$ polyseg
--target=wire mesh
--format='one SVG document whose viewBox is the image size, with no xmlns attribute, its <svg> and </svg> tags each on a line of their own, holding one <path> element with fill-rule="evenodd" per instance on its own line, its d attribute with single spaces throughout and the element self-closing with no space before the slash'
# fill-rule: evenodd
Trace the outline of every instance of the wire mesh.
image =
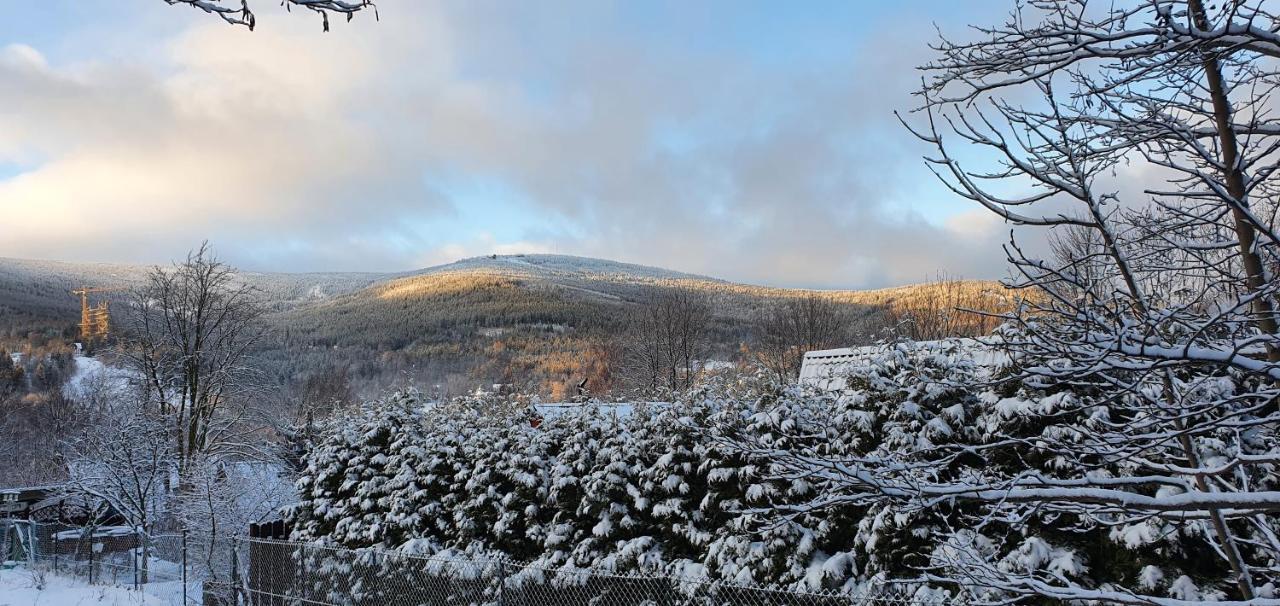
<svg viewBox="0 0 1280 606">
<path fill-rule="evenodd" d="M 129 527 L 111 526 L 84 527 L 16 520 L 0 520 L 0 535 L 7 537 L 0 547 L 0 561 L 17 553 L 11 548 L 15 542 L 21 543 L 21 563 L 32 568 L 82 580 L 94 585 L 107 585 L 131 589 L 150 596 L 147 602 L 180 606 L 201 603 L 203 577 L 192 572 L 197 569 L 189 565 L 182 534 L 150 535 Z"/>
<path fill-rule="evenodd" d="M 255 538 L 238 540 L 232 557 L 234 568 L 230 581 L 205 583 L 211 604 L 362 606 L 732 606 L 856 606 L 937 603 L 915 599 L 909 587 L 893 585 L 876 586 L 861 593 L 804 592 L 673 577 L 614 573 L 594 569 L 538 567 L 509 561 L 432 557 L 372 549 L 353 550 L 314 544 Z"/>
</svg>

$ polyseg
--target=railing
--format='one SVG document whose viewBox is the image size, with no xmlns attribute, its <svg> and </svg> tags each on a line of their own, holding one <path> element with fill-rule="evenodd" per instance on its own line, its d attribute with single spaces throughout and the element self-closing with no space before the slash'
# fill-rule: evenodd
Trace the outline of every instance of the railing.
<svg viewBox="0 0 1280 606">
<path fill-rule="evenodd" d="M 232 553 L 233 569 L 228 582 L 208 582 L 205 586 L 225 604 L 340 606 L 434 606 L 438 605 L 535 606 L 858 606 L 941 603 L 938 599 L 923 600 L 907 585 L 871 584 L 852 592 L 817 591 L 806 592 L 675 577 L 615 573 L 596 569 L 546 567 L 499 560 L 436 557 L 373 549 L 352 550 L 308 543 L 253 538 L 237 540 Z"/>
</svg>

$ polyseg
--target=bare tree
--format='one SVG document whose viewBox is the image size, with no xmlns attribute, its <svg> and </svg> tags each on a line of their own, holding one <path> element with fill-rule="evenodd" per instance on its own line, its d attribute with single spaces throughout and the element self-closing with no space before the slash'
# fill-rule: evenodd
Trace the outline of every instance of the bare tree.
<svg viewBox="0 0 1280 606">
<path fill-rule="evenodd" d="M 252 524 L 277 518 L 282 508 L 298 498 L 292 489 L 292 479 L 279 465 L 254 461 L 217 461 L 206 459 L 188 471 L 188 489 L 175 497 L 170 509 L 191 538 L 191 561 L 199 563 L 208 579 L 221 579 L 230 566 L 229 557 L 232 539 Z"/>
<path fill-rule="evenodd" d="M 256 16 L 252 11 L 248 0 L 163 0 L 170 5 L 186 5 L 216 16 L 233 25 L 241 25 L 253 30 L 256 24 Z M 331 14 L 344 16 L 349 22 L 358 11 L 372 10 L 377 18 L 376 5 L 370 0 L 281 0 L 281 4 L 289 11 L 299 7 L 321 15 L 324 32 L 329 30 L 329 18 Z"/>
<path fill-rule="evenodd" d="M 1116 285 L 1110 283 L 1108 270 L 1109 262 L 1103 240 L 1098 231 L 1077 225 L 1069 225 L 1053 231 L 1048 240 L 1054 263 L 1065 271 L 1072 273 L 1076 278 L 1074 285 L 1063 284 L 1064 291 L 1071 290 L 1078 299 L 1095 300 L 1115 290 Z"/>
<path fill-rule="evenodd" d="M 838 304 L 815 293 L 810 293 L 802 297 L 790 299 L 775 304 L 763 312 L 757 321 L 757 345 L 755 351 L 757 360 L 782 382 L 793 380 L 797 377 L 806 352 L 848 345 L 850 319 Z"/>
<path fill-rule="evenodd" d="M 67 455 L 69 478 L 65 488 L 71 493 L 108 504 L 132 526 L 145 534 L 150 533 L 163 514 L 163 499 L 170 475 L 175 472 L 178 462 L 166 424 L 136 409 L 104 418 L 83 434 L 68 441 Z M 149 558 L 147 541 L 143 541 L 141 580 L 146 583 Z"/>
<path fill-rule="evenodd" d="M 970 281 L 939 274 L 936 278 L 888 302 L 884 309 L 884 323 L 901 336 L 916 341 L 929 341 L 953 337 L 976 337 L 990 333 L 1000 322 L 998 315 L 1012 306 L 1007 302 L 1007 293 L 995 292 L 990 283 Z"/>
<path fill-rule="evenodd" d="M 358 401 L 351 384 L 349 373 L 349 366 L 330 363 L 323 366 L 306 378 L 301 387 L 297 409 L 298 420 L 309 423 L 313 420 L 326 418 Z"/>
<path fill-rule="evenodd" d="M 945 539 L 921 574 L 931 581 L 982 589 L 990 602 L 1035 597 L 1072 602 L 1179 604 L 1194 600 L 1275 603 L 1269 592 L 1280 580 L 1280 492 L 1274 490 L 1280 377 L 1275 299 L 1280 285 L 1271 273 L 1280 245 L 1275 226 L 1280 125 L 1271 113 L 1271 95 L 1280 80 L 1280 19 L 1257 2 L 1234 1 L 1208 6 L 1200 0 L 1167 0 L 1103 6 L 1081 0 L 1034 0 L 1022 3 L 1002 25 L 978 28 L 977 42 L 940 41 L 923 91 L 922 119 L 909 129 L 935 150 L 927 163 L 950 189 L 1029 233 L 1058 234 L 1057 260 L 1037 258 L 1014 240 L 1005 248 L 1018 277 L 1012 286 L 1032 291 L 1000 334 L 1019 374 L 1011 388 L 1043 403 L 1040 409 L 1020 409 L 1026 423 L 990 426 L 959 443 L 869 453 L 838 460 L 816 454 L 790 459 L 791 472 L 835 478 L 835 487 L 811 506 L 869 504 L 948 514 L 955 524 L 939 529 Z M 1044 525 L 1070 536 L 1101 528 L 1119 532 L 1146 524 L 1177 533 L 1200 567 L 1224 571 L 1205 592 L 1179 601 L 1138 580 L 1086 587 L 1036 557 L 1037 566 L 1013 565 L 1020 550 L 1062 553 L 1059 563 L 1080 557 L 1066 544 L 1027 546 L 1025 533 Z M 1139 195 L 1123 192 L 1114 175 L 1130 165 L 1152 180 Z M 941 410 L 932 422 L 954 432 Z M 958 389 L 943 379 L 936 389 Z"/>
<path fill-rule="evenodd" d="M 623 356 L 623 375 L 632 388 L 650 393 L 666 390 L 673 392 L 686 390 L 693 386 L 708 353 L 711 310 L 707 299 L 691 289 L 665 289 L 640 305 L 629 318 L 627 340 Z"/>
<path fill-rule="evenodd" d="M 175 440 L 175 448 L 182 470 L 205 454 L 252 447 L 243 440 L 243 422 L 251 411 L 247 402 L 261 384 L 259 372 L 250 364 L 250 354 L 266 333 L 261 319 L 264 312 L 252 288 L 236 282 L 234 270 L 216 259 L 206 243 L 171 268 L 154 267 L 145 284 L 130 293 L 121 352 L 125 360 L 143 380 L 145 409 L 169 421 Z"/>
</svg>

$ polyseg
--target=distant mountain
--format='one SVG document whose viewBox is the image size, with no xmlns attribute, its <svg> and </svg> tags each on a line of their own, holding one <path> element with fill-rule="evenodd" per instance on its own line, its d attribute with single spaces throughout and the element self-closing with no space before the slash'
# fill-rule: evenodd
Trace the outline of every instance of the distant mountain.
<svg viewBox="0 0 1280 606">
<path fill-rule="evenodd" d="M 0 328 L 25 325 L 57 325 L 78 322 L 80 301 L 70 291 L 84 286 L 129 289 L 143 284 L 153 266 L 97 263 L 74 263 L 54 261 L 0 258 Z M 284 311 L 307 303 L 353 292 L 398 274 L 360 273 L 292 273 L 240 272 L 236 277 L 262 291 L 266 303 L 275 311 Z"/>
<path fill-rule="evenodd" d="M 702 280 L 710 282 L 724 282 L 711 278 L 667 269 L 595 258 L 567 255 L 545 254 L 517 254 L 513 255 L 493 255 L 469 258 L 409 273 L 418 276 L 446 273 L 475 271 L 500 273 L 515 276 L 570 280 L 577 279 L 621 283 L 654 282 L 683 279 Z"/>
<path fill-rule="evenodd" d="M 403 273 L 299 273 L 239 272 L 238 279 L 260 290 L 276 321 L 331 344 L 349 340 L 407 343 L 421 337 L 423 331 L 469 324 L 479 327 L 535 323 L 580 324 L 584 320 L 616 321 L 619 309 L 642 300 L 657 289 L 679 287 L 703 292 L 714 301 L 717 318 L 730 322 L 744 320 L 772 301 L 805 295 L 809 291 L 741 284 L 672 270 L 592 258 L 563 255 L 533 254 L 474 257 L 443 265 Z M 151 267 L 138 265 L 65 262 L 0 258 L 0 328 L 25 324 L 64 325 L 78 322 L 79 300 L 69 292 L 79 286 L 129 288 L 142 284 Z M 818 291 L 824 296 L 855 307 L 888 305 L 898 297 L 918 296 L 920 285 L 869 291 Z"/>
<path fill-rule="evenodd" d="M 237 279 L 258 289 L 270 312 L 267 319 L 275 332 L 260 355 L 285 381 L 295 381 L 327 368 L 348 368 L 354 380 L 371 387 L 406 380 L 423 384 L 480 382 L 525 383 L 544 393 L 556 393 L 557 386 L 572 385 L 610 348 L 618 344 L 629 312 L 661 289 L 682 288 L 704 293 L 712 305 L 713 358 L 731 360 L 751 337 L 753 322 L 767 306 L 814 292 L 847 307 L 851 321 L 881 320 L 883 310 L 949 299 L 945 289 L 957 286 L 923 285 L 868 291 L 810 291 L 749 285 L 664 269 L 598 259 L 557 255 L 493 255 L 402 273 L 280 273 L 240 272 Z M 0 258 L 0 330 L 18 336 L 36 328 L 70 329 L 79 319 L 79 300 L 69 291 L 80 286 L 128 288 L 144 283 L 149 267 L 130 265 L 65 263 Z M 965 283 L 964 288 L 991 291 L 997 288 L 989 283 Z"/>
</svg>

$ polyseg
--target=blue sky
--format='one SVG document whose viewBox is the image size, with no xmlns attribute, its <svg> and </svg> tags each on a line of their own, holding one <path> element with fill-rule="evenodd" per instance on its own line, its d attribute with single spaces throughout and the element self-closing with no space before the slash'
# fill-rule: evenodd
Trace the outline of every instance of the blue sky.
<svg viewBox="0 0 1280 606">
<path fill-rule="evenodd" d="M 492 252 L 550 252 L 605 257 L 756 283 L 831 288 L 870 287 L 917 281 L 941 271 L 981 278 L 1004 274 L 999 245 L 1005 229 L 937 186 L 918 159 L 923 152 L 892 119 L 893 109 L 907 109 L 936 24 L 949 34 L 964 35 L 964 23 L 991 23 L 1012 6 L 1006 1 L 605 3 L 595 1 L 539 3 L 381 1 L 379 22 L 364 14 L 326 34 L 310 13 L 283 14 L 271 0 L 257 0 L 258 29 L 250 34 L 191 9 L 154 0 L 119 0 L 90 11 L 82 0 L 49 0 L 12 6 L 0 28 L 0 77 L 12 83 L 0 90 L 0 205 L 11 220 L 0 226 L 0 256 L 152 263 L 167 261 L 207 237 L 228 261 L 255 270 L 404 270 Z"/>
</svg>

